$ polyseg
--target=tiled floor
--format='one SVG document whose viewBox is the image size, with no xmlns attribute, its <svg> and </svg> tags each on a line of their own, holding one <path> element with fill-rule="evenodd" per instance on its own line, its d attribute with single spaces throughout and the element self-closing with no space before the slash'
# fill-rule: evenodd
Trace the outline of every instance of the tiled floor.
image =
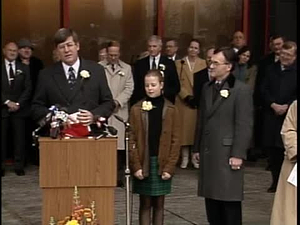
<svg viewBox="0 0 300 225">
<path fill-rule="evenodd" d="M 16 176 L 13 171 L 6 171 L 6 175 L 2 179 L 2 225 L 41 225 L 41 193 L 38 182 L 38 167 L 31 165 L 26 168 L 26 175 L 21 177 Z M 165 210 L 165 225 L 207 225 L 204 203 L 204 199 L 196 196 L 197 190 L 197 170 L 193 169 L 187 169 L 185 170 L 178 168 L 176 175 L 173 180 L 173 190 L 172 194 L 166 197 Z M 274 194 L 267 193 L 266 190 L 270 184 L 271 178 L 270 172 L 264 170 L 265 164 L 264 160 L 256 163 L 247 163 L 245 178 L 245 199 L 243 202 L 243 225 L 268 225 L 269 223 Z M 125 190 L 121 188 L 116 188 L 115 215 L 115 225 L 125 225 Z M 138 225 L 138 207 L 139 201 L 138 196 L 133 195 L 132 225 Z"/>
</svg>

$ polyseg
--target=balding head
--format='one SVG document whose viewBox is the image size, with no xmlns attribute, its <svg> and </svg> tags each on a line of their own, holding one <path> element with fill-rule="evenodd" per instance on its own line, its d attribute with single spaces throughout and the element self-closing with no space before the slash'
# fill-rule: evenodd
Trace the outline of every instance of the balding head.
<svg viewBox="0 0 300 225">
<path fill-rule="evenodd" d="M 14 42 L 8 42 L 3 48 L 3 52 L 4 58 L 11 62 L 12 61 L 16 60 L 16 59 L 18 55 L 18 47 L 16 43 Z"/>
<path fill-rule="evenodd" d="M 244 46 L 245 46 L 246 43 L 244 34 L 240 31 L 236 31 L 233 35 L 232 42 L 233 47 L 237 48 L 238 49 L 239 49 Z"/>
</svg>

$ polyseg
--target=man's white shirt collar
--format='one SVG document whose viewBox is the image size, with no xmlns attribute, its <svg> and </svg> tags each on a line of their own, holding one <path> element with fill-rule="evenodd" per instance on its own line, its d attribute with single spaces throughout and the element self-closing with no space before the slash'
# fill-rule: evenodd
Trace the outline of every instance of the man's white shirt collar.
<svg viewBox="0 0 300 225">
<path fill-rule="evenodd" d="M 155 62 L 158 69 L 159 65 L 159 63 L 161 55 L 161 54 L 160 52 L 157 56 L 153 57 L 154 56 L 149 56 L 150 58 L 149 62 L 150 66 L 151 69 L 152 67 L 152 62 L 153 58 L 155 58 Z"/>
<path fill-rule="evenodd" d="M 12 68 L 15 74 L 16 72 L 16 60 L 12 61 L 11 62 L 6 59 L 4 59 L 5 63 L 5 65 L 7 73 L 8 78 L 9 80 L 9 72 L 10 68 L 9 64 L 12 64 Z"/>
<path fill-rule="evenodd" d="M 68 77 L 69 75 L 68 76 L 69 68 L 71 67 L 73 68 L 75 75 L 76 79 L 77 77 L 77 75 L 79 71 L 80 61 L 78 57 L 76 61 L 72 66 L 71 66 L 68 65 L 63 62 L 62 63 L 65 74 L 67 79 L 68 79 Z"/>
</svg>

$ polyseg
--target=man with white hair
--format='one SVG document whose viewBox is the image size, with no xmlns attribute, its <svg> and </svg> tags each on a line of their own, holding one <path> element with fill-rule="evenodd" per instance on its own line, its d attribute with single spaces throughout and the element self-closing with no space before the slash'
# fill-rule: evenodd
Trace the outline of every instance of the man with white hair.
<svg viewBox="0 0 300 225">
<path fill-rule="evenodd" d="M 144 86 L 144 77 L 147 72 L 151 69 L 158 69 L 162 72 L 164 79 L 164 86 L 163 93 L 166 98 L 174 104 L 175 97 L 180 90 L 180 85 L 175 65 L 174 61 L 170 60 L 165 56 L 161 55 L 162 45 L 162 40 L 160 36 L 152 35 L 148 40 L 148 48 L 149 56 L 148 56 L 137 61 L 134 66 L 134 89 L 133 94 L 131 98 L 131 105 L 142 99 L 146 96 Z"/>
</svg>

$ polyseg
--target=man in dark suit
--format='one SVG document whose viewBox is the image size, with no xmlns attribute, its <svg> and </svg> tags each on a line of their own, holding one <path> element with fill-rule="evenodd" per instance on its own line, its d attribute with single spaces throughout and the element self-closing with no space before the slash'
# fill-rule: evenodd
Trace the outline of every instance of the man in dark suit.
<svg viewBox="0 0 300 225">
<path fill-rule="evenodd" d="M 223 47 L 215 51 L 211 59 L 210 70 L 210 74 L 213 80 L 205 84 L 203 88 L 200 103 L 201 113 L 197 123 L 195 146 L 195 150 L 199 152 L 194 155 L 195 159 L 199 161 L 200 155 L 200 163 L 198 194 L 200 196 L 205 197 L 205 202 L 208 221 L 212 225 L 242 225 L 242 217 L 241 202 L 243 199 L 243 179 L 244 171 L 243 162 L 246 158 L 246 154 L 251 141 L 253 125 L 253 114 L 252 93 L 250 87 L 236 79 L 232 74 L 232 72 L 236 58 L 233 49 L 228 47 Z"/>
<path fill-rule="evenodd" d="M 139 60 L 135 63 L 133 76 L 134 78 L 134 89 L 133 94 L 131 98 L 131 105 L 135 104 L 138 101 L 142 99 L 146 96 L 144 86 L 144 78 L 146 73 L 151 69 L 158 69 L 163 72 L 164 80 L 164 87 L 163 91 L 164 95 L 167 99 L 173 103 L 175 102 L 175 96 L 179 93 L 180 89 L 180 85 L 175 65 L 174 61 L 171 60 L 166 57 L 161 55 L 162 44 L 162 40 L 159 36 L 153 35 L 148 40 L 148 46 L 149 56 L 146 57 Z"/>
<path fill-rule="evenodd" d="M 262 141 L 262 146 L 268 149 L 270 156 L 270 166 L 273 182 L 267 191 L 272 193 L 276 191 L 278 181 L 282 163 L 284 158 L 284 146 L 282 142 L 280 131 L 288 109 L 290 104 L 297 98 L 297 67 L 296 63 L 297 51 L 297 46 L 295 42 L 287 41 L 283 45 L 279 55 L 279 61 L 270 65 L 266 71 L 266 76 L 262 82 L 261 89 L 263 104 L 263 127 L 262 132 L 263 136 Z"/>
<path fill-rule="evenodd" d="M 166 41 L 165 53 L 168 58 L 174 61 L 180 59 L 180 58 L 177 53 L 178 49 L 178 43 L 176 39 L 170 39 Z"/>
<path fill-rule="evenodd" d="M 30 106 L 31 84 L 29 71 L 29 67 L 17 61 L 18 49 L 16 43 L 10 42 L 4 46 L 3 52 L 4 60 L 2 63 L 2 103 L 1 110 L 2 116 L 1 133 L 2 169 L 2 176 L 5 176 L 5 166 L 6 154 L 9 147 L 13 147 L 14 154 L 15 168 L 15 173 L 19 176 L 25 175 L 24 169 L 25 149 L 25 118 L 29 116 L 30 112 Z M 10 127 L 12 131 L 12 136 L 7 132 Z M 9 135 L 11 138 L 11 143 L 8 143 Z"/>
<path fill-rule="evenodd" d="M 279 55 L 283 45 L 285 39 L 286 38 L 281 35 L 273 35 L 270 39 L 270 45 L 271 53 L 270 53 L 263 58 L 258 62 L 258 67 L 257 74 L 255 82 L 255 87 L 253 97 L 254 97 L 255 113 L 255 127 L 254 125 L 255 133 L 254 131 L 255 137 L 254 136 L 255 142 L 255 146 L 261 148 L 261 157 L 265 157 L 269 156 L 269 154 L 268 149 L 262 148 L 262 134 L 263 114 L 262 110 L 263 100 L 261 90 L 262 81 L 263 81 L 266 75 L 266 71 L 269 66 L 276 63 L 279 59 Z M 270 168 L 270 161 L 268 158 L 268 165 L 266 168 L 268 171 Z"/>
<path fill-rule="evenodd" d="M 39 72 L 44 68 L 44 65 L 42 61 L 38 58 L 34 56 L 33 55 L 34 47 L 30 40 L 26 39 L 23 38 L 18 41 L 18 49 L 19 47 L 17 61 L 24 63 L 24 64 L 29 66 L 30 75 L 30 79 L 32 84 L 32 92 L 31 96 L 30 101 L 32 101 L 33 94 L 35 90 L 37 80 Z M 32 131 L 34 131 L 38 126 L 31 118 L 27 118 L 29 119 L 26 119 L 26 138 L 25 136 L 26 144 L 26 152 L 25 162 L 30 161 L 34 164 L 38 166 L 39 160 L 39 152 L 37 146 L 32 146 Z"/>
<path fill-rule="evenodd" d="M 214 53 L 215 47 L 212 46 L 212 47 L 207 48 L 206 53 L 206 62 L 207 66 L 206 68 L 195 73 L 194 74 L 194 78 L 193 95 L 194 95 L 193 102 L 196 108 L 197 107 L 198 109 L 201 94 L 203 85 L 207 82 L 211 80 L 209 73 L 209 67 L 213 53 Z"/>
<path fill-rule="evenodd" d="M 111 114 L 115 106 L 110 89 L 109 88 L 103 67 L 95 62 L 82 59 L 77 55 L 80 48 L 78 35 L 72 29 L 61 28 L 56 33 L 54 37 L 55 45 L 61 61 L 42 70 L 39 77 L 35 94 L 32 103 L 32 113 L 33 119 L 38 120 L 42 119 L 49 111 L 48 109 L 51 105 L 58 104 L 62 107 L 65 107 L 68 114 L 79 112 L 76 119 L 83 125 L 87 126 L 95 122 L 95 116 L 108 118 Z"/>
</svg>

